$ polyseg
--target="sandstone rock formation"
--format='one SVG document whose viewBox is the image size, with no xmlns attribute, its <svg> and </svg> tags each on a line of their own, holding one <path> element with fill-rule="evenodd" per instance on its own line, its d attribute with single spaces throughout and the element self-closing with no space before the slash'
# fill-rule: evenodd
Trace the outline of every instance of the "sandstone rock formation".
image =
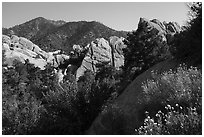
<svg viewBox="0 0 204 137">
<path fill-rule="evenodd" d="M 36 45 L 29 40 L 25 38 L 16 36 L 17 35 L 12 35 L 11 38 L 9 36 L 3 35 L 2 36 L 2 50 L 6 52 L 4 53 L 5 57 L 5 62 L 3 63 L 10 65 L 8 66 L 12 66 L 13 62 L 15 59 L 23 63 L 28 59 L 30 63 L 34 64 L 35 66 L 41 68 L 39 69 L 44 69 L 46 64 L 48 63 L 52 64 L 54 67 L 58 67 L 59 65 L 64 63 L 64 61 L 69 59 L 69 56 L 59 53 L 59 51 L 51 52 L 48 53 L 44 51 Z"/>
<path fill-rule="evenodd" d="M 90 70 L 94 72 L 96 72 L 97 71 L 99 66 L 108 64 L 112 65 L 116 68 L 118 68 L 124 65 L 124 58 L 123 54 L 122 49 L 126 47 L 123 42 L 123 39 L 125 38 L 119 38 L 116 36 L 112 36 L 114 37 L 110 37 L 109 42 L 110 40 L 110 45 L 108 41 L 103 38 L 98 38 L 94 41 L 92 41 L 88 46 L 87 44 L 88 51 L 82 62 L 81 66 L 78 69 L 76 73 L 76 77 L 77 79 L 81 76 L 83 75 L 86 70 Z M 76 46 L 72 48 L 76 48 L 78 46 Z"/>
<path fill-rule="evenodd" d="M 180 32 L 181 30 L 180 26 L 177 23 L 173 22 L 168 22 L 170 23 L 163 22 L 163 23 L 156 19 L 150 20 L 144 18 L 140 18 L 137 31 L 138 36 L 137 39 L 141 42 L 148 46 L 154 46 L 151 53 L 154 57 L 157 57 L 157 59 L 162 60 L 169 58 L 171 56 L 170 51 L 170 47 L 172 40 L 173 42 L 174 36 L 175 34 Z"/>
<path fill-rule="evenodd" d="M 123 54 L 122 49 L 126 47 L 123 42 L 122 42 L 124 38 L 119 38 L 115 36 L 111 37 L 110 38 L 110 45 L 108 41 L 103 38 L 99 38 L 94 41 L 93 41 L 85 47 L 84 48 L 79 45 L 73 45 L 73 51 L 75 52 L 71 52 L 71 57 L 67 55 L 63 54 L 61 50 L 59 50 L 52 52 L 46 52 L 41 49 L 36 45 L 29 40 L 25 38 L 16 36 L 17 35 L 12 35 L 11 37 L 4 35 L 2 37 L 3 45 L 3 49 L 5 52 L 5 57 L 6 61 L 4 63 L 9 64 L 7 65 L 12 65 L 13 61 L 16 59 L 24 63 L 26 59 L 27 59 L 37 67 L 44 69 L 45 65 L 49 63 L 50 64 L 56 68 L 61 69 L 63 69 L 63 73 L 67 71 L 65 70 L 68 66 L 70 64 L 74 66 L 79 67 L 76 71 L 76 77 L 77 79 L 84 74 L 85 71 L 88 70 L 95 72 L 97 71 L 99 66 L 102 65 L 111 64 L 115 67 L 118 68 L 123 65 L 124 65 L 124 58 Z M 72 53 L 77 54 L 73 56 L 72 57 Z M 88 52 L 85 54 L 86 50 Z"/>
<path fill-rule="evenodd" d="M 111 36 L 109 39 L 110 44 L 112 51 L 112 59 L 111 61 L 114 67 L 117 68 L 118 68 L 124 65 L 124 62 L 123 49 L 127 47 L 123 42 L 124 38 L 123 37 L 119 38 L 116 36 Z"/>
<path fill-rule="evenodd" d="M 24 38 L 19 38 L 18 36 L 12 35 L 11 38 L 5 35 L 3 35 L 2 38 L 2 46 L 3 44 L 2 50 L 6 52 L 4 53 L 5 57 L 5 62 L 3 63 L 10 65 L 8 66 L 12 66 L 14 60 L 17 60 L 23 63 L 25 63 L 25 59 L 26 61 L 27 59 L 33 64 L 37 67 L 44 69 L 45 65 L 47 64 L 46 60 L 45 60 L 41 57 L 35 52 L 31 50 L 30 49 L 35 46 L 39 48 L 40 49 L 37 45 L 34 44 L 30 41 Z"/>
<path fill-rule="evenodd" d="M 168 41 L 168 38 L 165 37 L 170 34 L 171 35 L 173 35 L 180 32 L 181 30 L 181 28 L 178 23 L 174 22 L 168 22 L 170 23 L 164 22 L 163 23 L 156 19 L 150 20 L 144 18 L 140 18 L 139 24 L 138 25 L 138 29 L 142 31 L 141 33 L 140 31 L 141 35 L 143 35 L 141 34 L 152 32 L 152 34 L 156 34 L 160 36 L 160 40 L 163 41 Z"/>
<path fill-rule="evenodd" d="M 107 63 L 107 64 L 111 62 L 111 47 L 109 45 L 108 41 L 103 38 L 99 38 L 90 43 L 89 49 L 85 57 L 82 62 L 82 64 L 78 69 L 76 73 L 76 77 L 77 79 L 81 76 L 83 75 L 86 70 L 90 70 L 96 73 L 97 69 L 96 65 L 100 64 Z"/>
<path fill-rule="evenodd" d="M 9 36 L 5 35 L 2 35 L 2 43 L 10 44 L 11 40 Z"/>
<path fill-rule="evenodd" d="M 94 41 L 93 41 L 88 45 L 89 49 L 88 53 L 86 55 L 83 60 L 81 65 L 78 69 L 76 73 L 76 77 L 77 79 L 84 74 L 85 71 L 88 70 L 95 72 L 97 71 L 97 66 L 99 65 L 106 64 L 110 64 L 114 66 L 114 67 L 118 69 L 120 67 L 124 65 L 123 47 L 124 48 L 126 48 L 126 46 L 123 42 L 124 38 L 119 38 L 116 36 L 112 36 L 109 38 L 109 42 L 103 38 L 99 38 Z M 153 49 L 152 54 L 157 55 L 161 58 L 165 58 L 165 56 L 169 55 L 169 47 L 167 44 L 173 40 L 173 38 L 174 34 L 179 33 L 181 30 L 180 26 L 177 23 L 173 22 L 168 22 L 170 23 L 163 22 L 163 23 L 156 19 L 150 20 L 141 17 L 138 26 L 138 30 L 139 34 L 138 39 L 141 39 L 142 42 L 147 43 L 153 43 L 157 45 L 156 48 Z M 74 45 L 73 48 L 74 50 L 81 51 L 82 50 L 81 46 L 77 45 Z"/>
</svg>

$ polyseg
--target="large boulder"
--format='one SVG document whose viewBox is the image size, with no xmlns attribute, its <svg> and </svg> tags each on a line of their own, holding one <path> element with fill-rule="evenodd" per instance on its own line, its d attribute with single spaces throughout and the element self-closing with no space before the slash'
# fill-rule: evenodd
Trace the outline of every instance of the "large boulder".
<svg viewBox="0 0 204 137">
<path fill-rule="evenodd" d="M 142 87 L 142 83 L 148 79 L 149 80 L 153 79 L 152 72 L 153 71 L 157 72 L 158 74 L 169 70 L 177 68 L 179 63 L 174 60 L 169 60 L 160 63 L 154 66 L 137 77 L 134 80 L 113 103 L 106 107 L 105 108 L 102 112 L 95 120 L 92 124 L 90 128 L 87 132 L 87 134 L 104 135 L 104 134 L 108 135 L 115 134 L 135 134 L 135 129 L 141 126 L 144 121 L 143 122 L 145 115 L 145 109 L 144 111 L 145 106 L 138 101 L 141 97 L 140 95 L 143 91 Z"/>
<path fill-rule="evenodd" d="M 19 43 L 22 45 L 24 45 L 22 46 L 30 50 L 33 50 L 34 45 L 33 47 L 34 44 L 29 40 L 23 37 L 20 37 L 19 39 Z"/>
<path fill-rule="evenodd" d="M 111 47 L 109 45 L 108 41 L 103 38 L 97 38 L 96 40 L 91 42 L 89 48 L 88 52 L 87 53 L 82 62 L 81 66 L 77 69 L 76 76 L 77 80 L 80 76 L 82 76 L 86 70 L 90 70 L 94 72 L 96 72 L 98 69 L 98 65 L 108 64 L 111 63 L 112 56 L 111 53 Z"/>
<path fill-rule="evenodd" d="M 170 43 L 174 40 L 174 36 L 176 33 L 180 33 L 181 29 L 181 28 L 178 23 L 174 22 L 170 22 L 168 23 L 164 22 L 165 27 L 166 25 L 166 29 L 167 35 L 166 36 L 168 44 L 172 44 Z"/>
<path fill-rule="evenodd" d="M 11 38 L 9 36 L 3 35 L 2 36 L 2 49 L 4 52 L 5 57 L 5 61 L 4 63 L 12 67 L 14 59 L 15 60 L 17 60 L 23 63 L 25 63 L 26 60 L 30 60 L 28 61 L 41 69 L 44 69 L 46 64 L 49 63 L 53 65 L 54 67 L 58 67 L 59 65 L 64 63 L 65 61 L 69 59 L 69 56 L 59 53 L 59 51 L 51 52 L 48 53 L 39 48 L 38 46 L 33 43 L 29 40 L 25 38 L 16 36 L 17 35 L 12 35 Z"/>
<path fill-rule="evenodd" d="M 163 24 L 157 20 L 153 19 L 155 20 L 149 20 L 144 18 L 140 18 L 139 24 L 138 25 L 138 29 L 140 37 L 143 37 L 144 35 L 148 35 L 148 38 L 150 38 L 146 41 L 154 41 L 158 44 L 160 45 L 161 44 L 167 42 L 166 37 L 166 32 L 165 28 Z"/>
<path fill-rule="evenodd" d="M 162 43 L 163 41 L 163 43 L 168 41 L 168 38 L 165 37 L 170 34 L 173 35 L 180 32 L 181 30 L 181 28 L 178 23 L 174 22 L 168 22 L 170 23 L 164 22 L 163 23 L 156 19 L 150 20 L 144 18 L 140 18 L 140 20 L 138 26 L 138 30 L 139 30 L 141 35 L 147 34 L 151 34 L 153 39 L 156 36 L 161 38 L 156 40 L 161 42 L 159 43 Z"/>
<path fill-rule="evenodd" d="M 77 45 L 74 45 L 73 47 L 74 51 L 78 53 L 79 54 L 82 52 L 80 51 L 84 51 L 88 50 L 82 62 L 80 67 L 77 70 L 76 75 L 77 81 L 79 77 L 83 75 L 85 71 L 89 70 L 93 72 L 97 72 L 98 68 L 104 65 L 105 65 L 109 64 L 113 66 L 117 69 L 124 65 L 124 59 L 123 52 L 123 48 L 126 48 L 126 46 L 123 42 L 124 38 L 119 38 L 116 36 L 112 36 L 109 38 L 109 42 L 103 38 L 98 38 L 94 41 L 93 41 L 84 48 L 82 50 L 81 46 Z M 74 55 L 74 52 L 70 52 L 73 53 Z"/>
<path fill-rule="evenodd" d="M 3 62 L 9 66 L 12 66 L 15 59 L 16 60 L 17 60 L 23 63 L 25 63 L 26 60 L 29 60 L 30 63 L 35 65 L 35 66 L 40 68 L 41 69 L 45 69 L 45 65 L 48 63 L 43 59 L 37 58 L 35 58 L 29 55 L 29 52 L 23 51 L 19 49 L 15 50 L 10 50 L 5 52 L 5 62 Z"/>
<path fill-rule="evenodd" d="M 2 43 L 2 50 L 6 52 L 6 51 L 10 51 L 10 47 L 8 43 Z"/>
<path fill-rule="evenodd" d="M 140 18 L 137 31 L 137 39 L 142 43 L 145 45 L 149 46 L 153 46 L 152 50 L 150 54 L 155 57 L 159 60 L 164 60 L 172 57 L 170 51 L 170 47 L 172 40 L 173 42 L 174 36 L 175 34 L 180 32 L 181 30 L 180 26 L 177 23 L 173 22 L 168 22 L 170 23 L 163 22 L 163 23 L 156 19 L 150 20 L 144 18 Z"/>
<path fill-rule="evenodd" d="M 15 35 L 11 35 L 11 43 L 19 43 L 19 37 Z"/>
<path fill-rule="evenodd" d="M 167 33 L 175 33 L 173 34 L 178 33 L 181 31 L 181 28 L 177 22 L 170 22 L 168 23 L 163 23 L 165 24 Z"/>
<path fill-rule="evenodd" d="M 11 41 L 10 37 L 6 35 L 2 35 L 2 43 L 8 43 L 6 44 L 10 45 Z"/>
<path fill-rule="evenodd" d="M 111 36 L 109 39 L 110 44 L 112 51 L 112 62 L 113 66 L 117 69 L 122 66 L 124 65 L 124 60 L 123 49 L 127 47 L 123 42 L 124 38 L 123 37 L 119 38 L 116 36 Z"/>
</svg>

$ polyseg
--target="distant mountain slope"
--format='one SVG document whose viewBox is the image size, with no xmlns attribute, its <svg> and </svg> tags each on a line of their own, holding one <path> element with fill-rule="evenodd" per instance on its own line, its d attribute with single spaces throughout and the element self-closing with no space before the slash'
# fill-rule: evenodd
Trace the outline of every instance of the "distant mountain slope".
<svg viewBox="0 0 204 137">
<path fill-rule="evenodd" d="M 108 39 L 109 37 L 114 35 L 120 37 L 126 37 L 127 32 L 121 31 L 117 31 L 110 28 L 98 22 L 93 21 L 91 22 L 82 21 L 78 22 L 69 22 L 62 26 L 57 28 L 56 30 L 41 37 L 39 37 L 31 40 L 38 45 L 43 45 L 48 47 L 44 47 L 44 50 L 55 50 L 60 48 L 67 52 L 69 52 L 71 47 L 75 44 L 79 44 L 80 45 L 85 46 L 89 43 L 97 38 L 102 38 Z"/>
<path fill-rule="evenodd" d="M 9 29 L 3 28 L 3 30 L 2 31 L 4 35 L 8 35 L 12 30 L 13 32 L 13 33 L 19 36 L 24 37 L 28 39 L 31 39 L 37 36 L 39 37 L 40 36 L 49 32 L 50 32 L 60 26 L 64 25 L 67 22 L 63 21 L 58 21 L 48 20 L 42 17 L 38 17 L 22 24 L 14 26 L 15 27 L 7 28 Z"/>
<path fill-rule="evenodd" d="M 31 40 L 33 43 L 37 44 L 41 48 L 46 51 L 51 51 L 61 49 L 68 53 L 69 52 L 71 47 L 75 44 L 79 44 L 80 45 L 85 46 L 89 43 L 97 38 L 102 38 L 108 39 L 109 37 L 114 35 L 120 37 L 126 37 L 127 32 L 123 31 L 117 31 L 110 28 L 98 22 L 93 21 L 91 22 L 84 21 L 74 22 L 69 22 L 65 23 L 64 21 L 53 21 L 45 19 L 41 17 L 40 17 L 29 21 L 20 25 L 15 26 L 9 29 L 3 28 L 3 34 L 8 35 L 11 31 L 12 30 L 16 35 L 24 37 Z"/>
</svg>

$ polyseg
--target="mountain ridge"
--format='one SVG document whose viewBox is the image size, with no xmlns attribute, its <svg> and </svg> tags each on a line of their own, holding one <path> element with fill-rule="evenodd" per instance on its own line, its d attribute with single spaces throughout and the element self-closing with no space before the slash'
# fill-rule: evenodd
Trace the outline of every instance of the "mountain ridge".
<svg viewBox="0 0 204 137">
<path fill-rule="evenodd" d="M 46 51 L 53 51 L 59 49 L 61 49 L 68 53 L 70 52 L 70 48 L 75 44 L 79 44 L 80 45 L 85 46 L 89 43 L 97 38 L 103 38 L 107 39 L 111 36 L 115 35 L 119 37 L 126 37 L 127 33 L 126 31 L 118 31 L 111 28 L 99 22 L 95 21 L 79 21 L 67 22 L 59 20 L 58 21 L 50 20 L 46 19 L 42 17 L 38 17 L 31 20 L 16 26 L 9 28 L 2 28 L 2 31 L 4 35 L 9 35 L 13 33 L 18 36 L 27 38 L 28 39 L 32 41 Z"/>
</svg>

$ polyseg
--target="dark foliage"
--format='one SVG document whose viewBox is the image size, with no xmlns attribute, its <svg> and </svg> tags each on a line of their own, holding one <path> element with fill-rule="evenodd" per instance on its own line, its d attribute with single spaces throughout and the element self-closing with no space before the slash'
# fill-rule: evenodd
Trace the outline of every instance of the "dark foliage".
<svg viewBox="0 0 204 137">
<path fill-rule="evenodd" d="M 179 34 L 178 33 L 175 37 L 175 39 L 172 44 L 172 52 L 176 58 L 181 59 L 187 63 L 189 64 L 196 65 L 201 64 L 202 62 L 202 4 L 201 2 L 199 3 L 194 3 L 191 5 L 190 6 L 190 10 L 191 18 L 187 26 L 186 25 L 184 31 Z"/>
<path fill-rule="evenodd" d="M 130 78 L 128 78 L 126 79 L 132 80 L 137 76 L 149 68 L 157 63 L 166 59 L 170 57 L 171 56 L 168 49 L 169 49 L 169 47 L 166 42 L 162 43 L 159 41 L 160 37 L 159 39 L 160 36 L 156 34 L 153 34 L 156 32 L 152 31 L 148 31 L 150 32 L 143 31 L 143 30 L 139 25 L 137 30 L 132 32 L 133 33 L 128 33 L 128 35 L 125 41 L 124 41 L 127 46 L 128 47 L 124 49 L 124 53 L 125 61 L 124 67 L 125 75 Z"/>
<path fill-rule="evenodd" d="M 99 74 L 103 73 L 103 76 L 97 75 L 97 79 L 92 72 L 86 72 L 84 76 L 79 79 L 81 80 L 77 83 L 74 76 L 70 74 L 64 78 L 63 83 L 58 83 L 53 67 L 48 65 L 45 70 L 41 70 L 28 62 L 27 60 L 25 64 L 16 61 L 12 68 L 4 65 L 3 72 L 3 77 L 2 81 L 3 85 L 3 122 L 2 124 L 3 134 L 39 134 L 51 135 L 62 134 L 83 134 L 89 127 L 93 121 L 101 111 L 104 105 L 117 97 L 113 72 L 113 68 L 105 67 L 98 71 Z"/>
<path fill-rule="evenodd" d="M 100 69 L 96 75 L 93 75 L 93 73 L 89 71 L 86 72 L 85 75 L 80 78 L 78 85 L 78 90 L 79 90 L 77 95 L 79 100 L 78 105 L 77 107 L 82 119 L 81 120 L 84 125 L 83 126 L 84 130 L 87 130 L 91 125 L 93 121 L 98 115 L 105 106 L 112 101 L 118 96 L 118 94 L 116 90 L 116 82 L 114 76 L 114 70 L 115 69 L 110 66 L 105 66 Z M 99 74 L 104 74 L 102 75 Z"/>
<path fill-rule="evenodd" d="M 16 67 L 3 68 L 2 89 L 2 122 L 2 129 L 3 134 L 29 134 L 38 124 L 39 120 L 44 112 L 45 110 L 42 104 L 41 105 L 42 101 L 38 100 L 36 94 L 39 91 L 34 92 L 35 90 L 36 89 L 30 90 L 31 88 L 30 84 L 35 81 L 36 86 L 38 83 L 36 78 L 34 74 L 34 78 L 31 73 L 28 72 L 34 72 L 38 73 L 34 66 L 26 62 L 27 65 L 17 62 L 13 65 Z M 30 79 L 31 74 L 32 75 L 32 79 Z"/>
</svg>

